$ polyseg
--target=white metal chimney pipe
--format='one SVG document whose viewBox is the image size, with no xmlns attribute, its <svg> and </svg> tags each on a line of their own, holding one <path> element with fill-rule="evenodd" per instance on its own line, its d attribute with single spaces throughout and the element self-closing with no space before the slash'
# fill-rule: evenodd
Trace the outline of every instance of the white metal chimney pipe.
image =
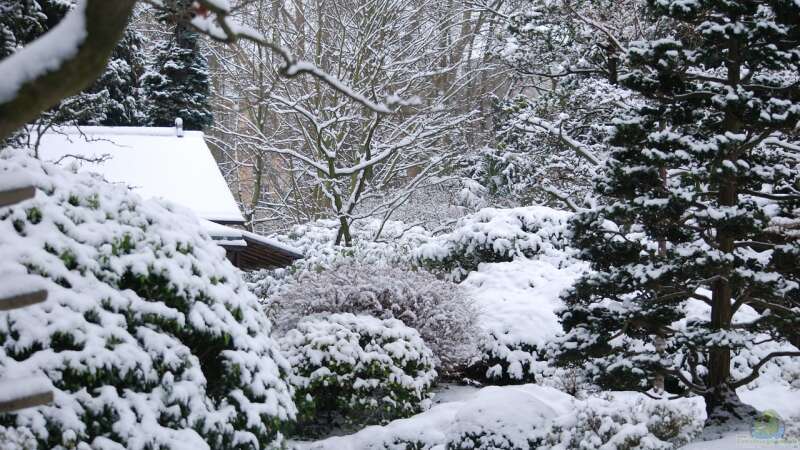
<svg viewBox="0 0 800 450">
<path fill-rule="evenodd" d="M 180 117 L 175 119 L 175 124 L 176 136 L 180 138 L 184 137 L 183 122 L 183 121 Z"/>
</svg>

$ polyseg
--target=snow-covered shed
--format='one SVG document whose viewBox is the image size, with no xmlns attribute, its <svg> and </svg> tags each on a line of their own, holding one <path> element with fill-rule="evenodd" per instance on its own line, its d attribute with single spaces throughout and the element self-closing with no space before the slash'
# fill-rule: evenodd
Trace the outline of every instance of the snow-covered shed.
<svg viewBox="0 0 800 450">
<path fill-rule="evenodd" d="M 238 267 L 246 270 L 285 266 L 302 257 L 300 253 L 272 239 L 232 227 L 244 224 L 244 218 L 205 141 L 203 132 L 185 131 L 172 128 L 130 127 L 87 127 L 70 127 L 58 128 L 42 135 L 38 149 L 41 160 L 79 165 L 79 169 L 100 173 L 108 182 L 124 183 L 144 197 L 165 199 L 190 209 L 203 221 L 209 233 L 227 252 L 229 259 Z"/>
</svg>

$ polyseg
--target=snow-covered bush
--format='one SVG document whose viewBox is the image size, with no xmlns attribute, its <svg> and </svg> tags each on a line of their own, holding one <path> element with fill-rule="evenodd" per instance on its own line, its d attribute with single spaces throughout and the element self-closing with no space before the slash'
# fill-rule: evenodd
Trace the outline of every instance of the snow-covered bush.
<svg viewBox="0 0 800 450">
<path fill-rule="evenodd" d="M 548 449 L 562 448 L 586 450 L 600 449 L 605 450 L 668 450 L 677 448 L 688 443 L 702 430 L 704 415 L 700 405 L 693 400 L 674 401 L 645 399 L 640 397 L 635 399 L 606 399 L 594 397 L 582 402 L 577 402 L 575 412 L 559 418 L 550 425 L 544 435 L 534 438 L 532 448 Z"/>
<path fill-rule="evenodd" d="M 36 440 L 30 431 L 24 428 L 8 428 L 0 426 L 0 449 L 31 449 L 36 447 Z"/>
<path fill-rule="evenodd" d="M 250 274 L 246 278 L 252 291 L 260 298 L 269 298 L 283 292 L 297 278 L 308 272 L 322 272 L 353 261 L 365 264 L 386 264 L 399 267 L 412 267 L 412 251 L 429 238 L 429 233 L 420 226 L 408 227 L 403 222 L 389 221 L 384 224 L 379 221 L 356 222 L 351 227 L 354 241 L 352 248 L 333 245 L 338 231 L 339 222 L 332 220 L 320 220 L 315 222 L 292 227 L 287 234 L 270 236 L 297 250 L 305 256 L 287 268 L 260 271 Z M 382 239 L 375 243 L 373 236 L 383 224 Z"/>
<path fill-rule="evenodd" d="M 536 346 L 523 342 L 508 342 L 508 336 L 498 336 L 495 331 L 490 331 L 487 335 L 481 337 L 478 346 L 478 357 L 473 360 L 467 371 L 468 376 L 473 379 L 497 385 L 520 384 L 532 383 L 537 381 L 536 372 L 536 362 L 540 360 Z"/>
<path fill-rule="evenodd" d="M 528 384 L 511 387 L 488 387 L 479 391 L 475 397 L 464 404 L 454 416 L 454 420 L 448 429 L 444 447 L 450 450 L 456 449 L 519 450 L 530 448 L 529 443 L 536 431 L 546 429 L 548 424 L 562 415 L 571 412 L 574 399 L 570 396 L 551 388 Z"/>
<path fill-rule="evenodd" d="M 447 450 L 528 450 L 568 449 L 581 450 L 668 450 L 677 448 L 687 443 L 701 431 L 703 424 L 702 405 L 692 400 L 673 401 L 644 399 L 640 397 L 608 399 L 593 397 L 585 401 L 574 401 L 570 412 L 562 415 L 540 426 L 521 427 L 517 425 L 518 420 L 508 417 L 502 420 L 464 423 L 457 426 L 458 434 L 447 443 Z"/>
<path fill-rule="evenodd" d="M 568 251 L 544 255 L 536 255 L 532 259 L 520 258 L 510 262 L 483 264 L 460 284 L 474 300 L 480 312 L 478 324 L 482 334 L 478 344 L 479 356 L 467 372 L 470 378 L 493 384 L 520 384 L 534 381 L 538 383 L 544 382 L 542 367 L 547 365 L 542 351 L 563 331 L 555 312 L 564 306 L 558 295 L 588 269 L 588 265 L 571 257 Z"/>
<path fill-rule="evenodd" d="M 172 206 L 143 200 L 122 186 L 108 184 L 88 174 L 74 174 L 21 155 L 0 157 L 0 178 L 12 172 L 25 174 L 38 188 L 37 197 L 11 207 L 0 208 L 0 273 L 5 281 L 7 276 L 34 276 L 50 293 L 44 304 L 2 314 L 0 325 L 0 378 L 18 378 L 44 373 L 51 381 L 55 398 L 53 404 L 0 417 L 0 426 L 27 429 L 35 438 L 39 449 L 149 450 L 154 449 L 262 449 L 276 442 L 284 423 L 296 416 L 288 379 L 290 367 L 269 335 L 271 324 L 233 266 L 192 215 Z"/>
<path fill-rule="evenodd" d="M 479 331 L 476 325 L 477 311 L 464 290 L 454 283 L 439 280 L 428 272 L 412 271 L 383 264 L 367 264 L 355 262 L 348 262 L 334 268 L 320 272 L 305 272 L 286 288 L 282 294 L 267 300 L 277 328 L 284 330 L 292 328 L 303 318 L 313 314 L 330 313 L 350 313 L 367 315 L 384 319 L 398 319 L 408 326 L 417 330 L 426 344 L 433 351 L 439 373 L 443 375 L 454 375 L 459 373 L 476 354 L 475 345 Z"/>
<path fill-rule="evenodd" d="M 510 261 L 517 257 L 531 257 L 538 254 L 545 254 L 565 248 L 566 221 L 572 214 L 541 206 L 532 206 L 508 209 L 485 208 L 460 220 L 452 232 L 433 238 L 415 250 L 414 255 L 421 264 L 430 269 L 443 272 L 456 281 L 461 281 L 472 271 L 476 270 L 481 263 L 493 263 Z"/>
<path fill-rule="evenodd" d="M 297 433 L 304 435 L 315 435 L 326 432 L 333 428 L 386 423 L 394 419 L 411 416 L 427 408 L 430 402 L 429 391 L 436 378 L 433 356 L 416 331 L 396 319 L 383 320 L 372 317 L 349 314 L 335 314 L 304 319 L 279 342 L 295 373 L 291 380 L 295 387 L 295 399 L 298 409 Z"/>
</svg>

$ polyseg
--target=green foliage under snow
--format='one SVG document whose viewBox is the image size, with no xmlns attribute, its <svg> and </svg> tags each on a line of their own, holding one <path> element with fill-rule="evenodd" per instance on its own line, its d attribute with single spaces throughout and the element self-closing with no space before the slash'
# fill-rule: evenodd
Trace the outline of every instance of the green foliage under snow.
<svg viewBox="0 0 800 450">
<path fill-rule="evenodd" d="M 5 276 L 30 276 L 49 291 L 49 299 L 41 305 L 4 313 L 0 326 L 0 377 L 16 379 L 44 373 L 51 381 L 56 400 L 50 405 L 0 416 L 0 426 L 26 428 L 36 440 L 36 449 L 81 449 L 115 450 L 184 449 L 243 450 L 263 449 L 276 442 L 285 423 L 296 413 L 287 379 L 290 368 L 269 335 L 271 325 L 222 250 L 209 238 L 195 218 L 173 206 L 142 200 L 123 187 L 111 185 L 89 175 L 70 173 L 27 157 L 6 155 L 0 159 L 0 176 L 21 172 L 38 186 L 37 198 L 0 210 L 0 273 Z"/>
</svg>

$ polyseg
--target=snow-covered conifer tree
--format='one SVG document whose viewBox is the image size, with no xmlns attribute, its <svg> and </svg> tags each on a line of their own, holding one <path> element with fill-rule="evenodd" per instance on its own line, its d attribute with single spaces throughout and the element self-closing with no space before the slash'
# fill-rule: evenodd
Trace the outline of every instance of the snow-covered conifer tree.
<svg viewBox="0 0 800 450">
<path fill-rule="evenodd" d="M 665 377 L 680 389 L 704 396 L 711 420 L 721 420 L 744 411 L 734 390 L 756 379 L 762 366 L 775 358 L 800 356 L 800 351 L 786 343 L 796 332 L 800 311 L 797 296 L 800 285 L 800 241 L 780 229 L 795 218 L 800 200 L 800 155 L 796 132 L 800 115 L 800 4 L 794 0 L 743 1 L 689 0 L 648 0 L 652 13 L 671 22 L 674 38 L 633 42 L 626 50 L 624 63 L 629 67 L 619 78 L 620 83 L 645 97 L 649 102 L 615 121 L 609 159 L 596 191 L 609 199 L 607 205 L 580 215 L 572 222 L 573 241 L 597 271 L 581 279 L 565 297 L 567 305 L 561 316 L 567 335 L 559 347 L 560 362 L 579 362 L 595 370 L 598 379 L 614 376 L 616 380 L 649 377 L 657 388 Z M 731 357 L 744 349 L 759 355 L 745 370 L 732 372 Z M 701 319 L 689 318 L 687 303 L 705 311 Z M 783 344 L 778 350 L 754 351 L 764 344 Z M 753 319 L 743 320 L 735 315 L 748 311 Z"/>
<path fill-rule="evenodd" d="M 139 79 L 144 70 L 145 60 L 141 36 L 134 29 L 128 28 L 115 49 L 104 73 L 88 91 L 98 93 L 106 90 L 108 99 L 105 109 L 105 118 L 101 121 L 101 125 L 112 126 L 133 126 L 140 125 L 144 120 L 144 115 L 142 99 L 139 93 Z"/>
<path fill-rule="evenodd" d="M 200 130 L 212 123 L 213 117 L 208 100 L 210 95 L 210 78 L 207 58 L 200 50 L 200 35 L 191 29 L 189 24 L 178 22 L 170 39 L 160 42 L 156 49 L 153 65 L 141 79 L 146 108 L 147 124 L 151 126 L 173 126 L 176 118 L 181 118 L 186 129 Z"/>
<path fill-rule="evenodd" d="M 41 7 L 36 0 L 0 0 L 0 58 L 4 58 L 12 54 L 23 44 L 30 41 L 37 36 L 44 32 L 44 28 L 47 17 L 42 11 Z"/>
</svg>

